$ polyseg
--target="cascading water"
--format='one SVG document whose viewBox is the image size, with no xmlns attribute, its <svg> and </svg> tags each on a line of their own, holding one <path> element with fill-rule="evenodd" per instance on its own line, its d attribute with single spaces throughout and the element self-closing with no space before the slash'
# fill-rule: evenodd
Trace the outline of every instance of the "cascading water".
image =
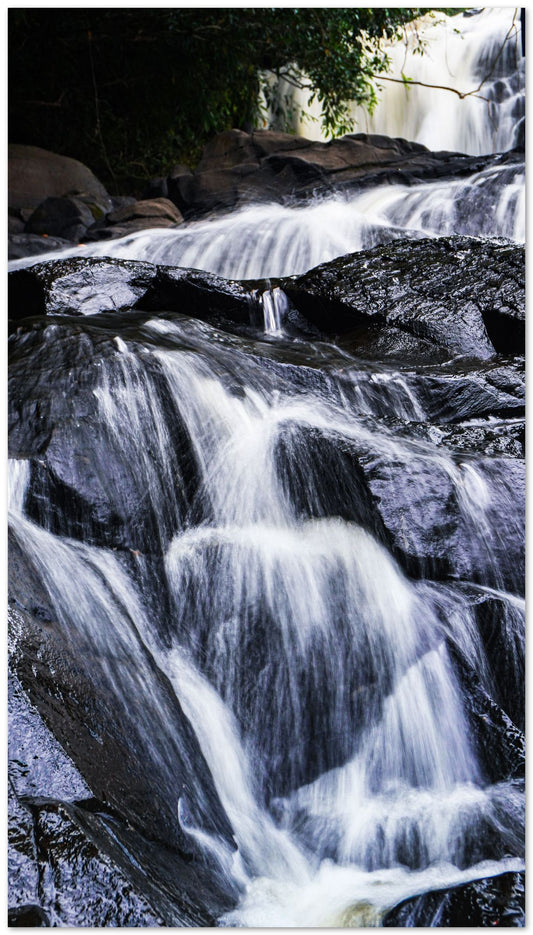
<svg viewBox="0 0 533 935">
<path fill-rule="evenodd" d="M 473 234 L 491 237 L 504 237 L 522 243 L 525 237 L 524 165 L 490 168 L 464 181 L 426 183 L 414 186 L 384 185 L 359 194 L 340 194 L 319 198 L 303 208 L 269 204 L 244 208 L 229 216 L 184 225 L 178 228 L 143 231 L 121 239 L 62 250 L 61 257 L 96 256 L 143 260 L 160 264 L 200 269 L 234 279 L 279 277 L 302 273 L 327 260 L 407 236 L 417 237 L 450 234 Z M 35 261 L 30 258 L 10 262 L 10 269 L 23 268 Z M 40 260 L 52 259 L 58 253 L 41 255 Z"/>
<path fill-rule="evenodd" d="M 399 439 L 379 421 L 385 416 L 422 421 L 425 407 L 397 372 L 384 379 L 371 371 L 331 372 L 327 387 L 311 384 L 299 393 L 277 375 L 268 375 L 245 353 L 223 346 L 209 326 L 155 319 L 143 328 L 154 341 L 131 347 L 121 340 L 112 356 L 100 361 L 94 395 L 97 407 L 95 452 L 105 437 L 107 457 L 127 489 L 150 492 L 142 507 L 153 519 L 144 526 L 141 554 L 162 547 L 173 608 L 168 631 L 163 634 L 140 595 L 160 588 L 148 564 L 141 571 L 142 591 L 109 551 L 53 535 L 22 517 L 31 477 L 23 462 L 13 462 L 12 524 L 18 541 L 38 566 L 61 619 L 80 642 L 95 641 L 106 664 L 103 670 L 141 734 L 153 738 L 151 754 L 171 790 L 172 737 L 163 735 L 157 719 L 164 707 L 156 692 L 147 657 L 165 673 L 198 738 L 238 846 L 236 855 L 210 830 L 209 805 L 200 785 L 179 802 L 177 816 L 185 833 L 214 859 L 225 884 L 240 895 L 239 907 L 222 923 L 257 926 L 377 924 L 389 907 L 409 895 L 521 867 L 520 855 L 521 791 L 512 783 L 488 784 L 471 744 L 461 688 L 450 661 L 449 646 L 460 645 L 489 687 L 490 679 L 482 645 L 461 594 L 409 579 L 383 544 L 378 526 L 356 490 L 345 503 L 343 519 L 328 502 L 334 485 L 351 485 L 334 460 L 347 445 L 369 458 L 402 465 L 404 487 L 424 473 L 446 475 L 455 493 L 460 531 L 471 563 L 461 574 L 501 587 L 491 548 L 490 503 L 505 496 L 499 475 L 484 475 L 482 466 L 461 465 L 429 444 Z M 182 483 L 186 436 L 199 477 L 189 507 Z M 317 477 L 316 451 L 321 439 L 330 446 L 329 476 Z M 119 503 L 122 491 L 111 476 L 107 496 Z M 506 514 L 512 523 L 516 508 L 510 496 Z M 41 522 L 50 527 L 52 517 L 42 507 Z M 74 596 L 69 585 L 73 579 L 84 583 Z"/>
<path fill-rule="evenodd" d="M 522 53 L 520 10 L 512 7 L 494 7 L 453 16 L 432 12 L 405 27 L 404 41 L 387 44 L 387 52 L 391 65 L 384 79 L 379 82 L 378 102 L 371 116 L 364 107 L 354 107 L 351 114 L 356 131 L 403 138 L 420 143 L 433 150 L 445 150 L 479 155 L 507 151 L 517 145 L 524 115 L 525 93 L 525 57 Z M 280 82 L 279 95 L 294 97 L 293 104 L 314 118 L 302 120 L 292 127 L 293 131 L 313 139 L 322 139 L 319 103 L 308 105 L 304 93 Z"/>
<path fill-rule="evenodd" d="M 520 776 L 495 780 L 483 731 L 492 698 L 523 730 L 524 624 L 521 499 L 508 459 L 439 444 L 441 427 L 469 431 L 476 420 L 457 411 L 432 426 L 432 395 L 443 372 L 373 359 L 289 331 L 293 309 L 286 294 L 267 278 L 304 272 L 328 259 L 396 239 L 461 233 L 524 240 L 523 167 L 502 164 L 462 181 L 380 186 L 359 194 L 331 196 L 298 208 L 259 204 L 228 216 L 64 251 L 62 256 L 109 256 L 203 269 L 234 279 L 266 279 L 250 293 L 250 326 L 218 327 L 182 313 L 132 312 L 130 317 L 64 315 L 14 335 L 16 361 L 29 394 L 39 360 L 51 381 L 69 378 L 49 407 L 55 421 L 48 432 L 45 401 L 20 408 L 40 435 L 31 453 L 25 437 L 10 465 L 10 523 L 16 544 L 35 570 L 52 606 L 61 638 L 107 699 L 152 776 L 162 823 L 227 896 L 230 908 L 217 915 L 221 926 L 376 926 L 395 905 L 410 897 L 522 869 L 524 790 Z M 497 9 L 466 21 L 499 35 L 505 18 Z M 489 372 L 495 387 L 513 383 L 512 359 Z M 464 69 L 480 73 L 486 31 Z M 35 263 L 34 258 L 10 264 L 14 270 Z M 474 151 L 486 151 L 478 128 Z"/>
</svg>

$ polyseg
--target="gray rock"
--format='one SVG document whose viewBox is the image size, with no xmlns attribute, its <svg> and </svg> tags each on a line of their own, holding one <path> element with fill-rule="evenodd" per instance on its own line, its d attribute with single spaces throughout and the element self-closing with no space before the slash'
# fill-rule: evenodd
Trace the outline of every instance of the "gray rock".
<svg viewBox="0 0 533 935">
<path fill-rule="evenodd" d="M 17 144 L 10 144 L 8 148 L 8 203 L 10 207 L 35 209 L 46 197 L 60 197 L 68 194 L 81 192 L 90 194 L 96 202 L 109 210 L 112 206 L 111 198 L 104 187 L 87 167 L 77 160 L 36 147 Z"/>
<path fill-rule="evenodd" d="M 65 260 L 53 260 L 24 269 L 12 271 L 9 276 L 9 316 L 12 321 L 18 321 L 27 316 L 44 314 L 51 315 L 90 315 L 102 312 L 130 309 L 146 291 L 157 270 L 153 265 L 137 261 L 111 260 L 100 258 L 72 258 Z"/>
<path fill-rule="evenodd" d="M 42 201 L 32 214 L 25 227 L 25 233 L 42 234 L 60 237 L 73 242 L 79 242 L 83 237 L 86 231 L 94 222 L 94 217 L 90 209 L 82 200 L 72 196 L 49 197 Z"/>
</svg>

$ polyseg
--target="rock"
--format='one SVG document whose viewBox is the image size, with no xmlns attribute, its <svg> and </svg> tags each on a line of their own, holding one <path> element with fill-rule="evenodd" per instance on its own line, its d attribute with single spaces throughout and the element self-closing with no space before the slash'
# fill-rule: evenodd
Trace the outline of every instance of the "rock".
<svg viewBox="0 0 533 935">
<path fill-rule="evenodd" d="M 27 507 L 30 516 L 58 535 L 84 539 L 92 544 L 136 550 L 142 540 L 144 553 L 159 552 L 176 532 L 177 525 L 185 520 L 199 482 L 192 445 L 155 356 L 149 355 L 144 369 L 127 377 L 123 368 L 123 352 L 115 340 L 116 328 L 113 321 L 108 332 L 99 321 L 95 330 L 81 331 L 68 322 L 50 335 L 38 328 L 17 339 L 12 362 L 10 434 L 12 456 L 31 458 L 31 484 Z M 167 481 L 174 493 L 172 502 L 166 496 L 166 508 L 162 510 L 163 495 L 162 480 L 150 453 L 150 436 L 155 412 L 169 442 L 166 450 Z M 113 430 L 106 429 L 100 408 L 112 395 L 105 392 L 108 385 L 118 388 L 118 399 L 128 400 L 124 409 L 117 412 Z M 137 432 L 123 437 L 119 427 L 122 419 L 135 418 Z M 148 497 L 144 479 L 147 470 L 152 481 Z M 149 388 L 150 402 L 146 402 L 143 392 Z"/>
<path fill-rule="evenodd" d="M 150 180 L 146 188 L 143 193 L 142 198 L 149 200 L 156 198 L 168 198 L 168 183 L 167 178 L 155 178 Z"/>
<path fill-rule="evenodd" d="M 108 213 L 107 220 L 113 223 L 117 223 L 141 218 L 160 219 L 168 220 L 176 224 L 182 223 L 183 219 L 180 213 L 176 208 L 174 204 L 166 198 L 161 197 L 148 200 L 137 201 L 132 204 L 123 206 Z"/>
<path fill-rule="evenodd" d="M 82 776 L 47 727 L 35 707 L 31 705 L 16 676 L 9 672 L 9 885 L 9 912 L 10 926 L 86 925 L 190 926 L 214 924 L 214 918 L 201 903 L 202 871 L 194 884 L 195 869 L 176 853 L 147 840 L 123 820 L 120 814 L 94 799 Z M 21 616 L 11 611 L 12 652 L 16 658 L 22 651 L 19 641 L 24 641 L 24 623 Z M 213 912 L 217 898 L 216 885 L 206 902 L 212 901 Z"/>
<path fill-rule="evenodd" d="M 19 234 L 23 233 L 25 226 L 25 222 L 20 215 L 20 214 L 13 209 L 9 209 L 8 218 L 8 235 Z"/>
<path fill-rule="evenodd" d="M 140 230 L 147 230 L 155 228 L 172 228 L 183 221 L 183 217 L 172 202 L 165 197 L 153 197 L 139 201 L 132 199 L 124 199 L 124 203 L 119 205 L 106 215 L 104 219 L 92 225 L 89 229 L 86 237 L 87 241 L 115 238 L 125 236 Z"/>
<path fill-rule="evenodd" d="M 40 235 L 22 233 L 18 234 L 10 234 L 8 238 L 8 260 L 16 260 L 44 253 L 47 253 L 63 249 L 71 246 L 71 242 L 62 238 L 50 237 L 46 234 Z"/>
<path fill-rule="evenodd" d="M 49 925 L 102 927 L 111 926 L 140 926 L 157 927 L 165 924 L 141 893 L 136 892 L 127 878 L 106 854 L 71 819 L 68 807 L 46 802 L 31 804 L 35 815 L 35 823 L 42 877 L 41 884 L 45 906 L 41 909 L 42 917 L 50 920 Z"/>
<path fill-rule="evenodd" d="M 456 587 L 460 594 L 466 598 L 475 616 L 477 629 L 480 635 L 487 667 L 487 683 L 494 699 L 520 731 L 525 730 L 525 605 L 511 595 L 507 595 L 467 583 L 458 583 Z M 460 652 L 460 647 L 456 647 L 456 652 Z"/>
<path fill-rule="evenodd" d="M 486 359 L 504 346 L 491 324 L 497 315 L 510 322 L 505 353 L 523 353 L 524 345 L 515 327 L 524 313 L 523 247 L 456 237 L 427 240 L 412 240 L 380 246 L 326 263 L 303 275 L 278 282 L 302 314 L 307 317 L 322 331 L 331 335 L 342 333 L 365 321 L 384 322 L 443 347 L 451 353 Z M 494 335 L 498 348 L 490 341 L 489 332 Z"/>
<path fill-rule="evenodd" d="M 428 458 L 412 455 L 406 449 L 403 459 L 393 460 L 370 451 L 366 453 L 359 452 L 358 463 L 362 469 L 376 508 L 389 538 L 395 554 L 410 573 L 427 577 L 445 577 L 455 571 L 457 560 L 456 556 L 461 524 L 455 488 L 445 467 Z"/>
<path fill-rule="evenodd" d="M 285 292 L 296 312 L 327 337 L 343 336 L 343 346 L 371 359 L 384 355 L 388 359 L 416 359 L 419 353 L 426 364 L 461 355 L 480 360 L 496 357 L 483 319 L 489 309 L 505 318 L 513 300 L 518 315 L 524 301 L 522 276 L 523 248 L 457 237 L 434 240 L 400 241 L 332 261 L 301 276 L 275 281 Z M 124 308 L 128 305 L 153 311 L 179 311 L 206 319 L 220 313 L 238 323 L 249 323 L 254 291 L 261 287 L 260 282 L 232 283 L 208 273 L 151 266 L 143 263 L 94 259 L 59 261 L 10 273 L 10 316 L 16 322 L 27 315 L 26 291 L 36 296 L 43 282 L 46 311 L 91 314 L 98 311 Z M 466 407 L 472 415 L 483 411 L 473 403 L 471 379 L 464 386 Z M 494 277 L 509 281 L 506 306 L 498 306 L 503 294 Z M 105 285 L 99 293 L 99 282 L 108 277 L 116 286 L 109 301 Z M 499 396 L 507 378 L 502 373 L 494 385 L 493 397 Z M 463 392 L 460 380 L 455 378 L 453 394 Z M 433 387 L 452 378 L 434 376 Z M 132 224 L 152 224 L 150 219 L 135 218 Z M 127 206 L 119 211 L 121 217 L 136 209 Z M 517 340 L 513 353 L 523 353 L 523 346 Z M 31 301 L 32 315 L 43 304 Z M 510 406 L 517 409 L 516 401 L 507 394 Z"/>
<path fill-rule="evenodd" d="M 69 241 L 78 242 L 82 240 L 87 228 L 93 224 L 94 218 L 90 209 L 83 201 L 73 196 L 68 197 L 49 197 L 39 204 L 28 221 L 25 228 L 26 233 L 43 234 L 60 237 Z"/>
<path fill-rule="evenodd" d="M 281 487 L 300 521 L 328 517 L 339 517 L 349 522 L 354 522 L 366 529 L 377 539 L 388 544 L 388 538 L 379 513 L 375 507 L 365 474 L 354 455 L 353 445 L 334 432 L 328 433 L 296 423 L 287 422 L 282 425 L 277 439 L 274 458 Z M 333 481 L 326 487 L 323 483 L 325 472 Z"/>
<path fill-rule="evenodd" d="M 111 260 L 100 258 L 72 258 L 64 260 L 53 260 L 24 269 L 12 271 L 8 277 L 9 303 L 9 317 L 11 322 L 17 323 L 27 317 L 38 315 L 91 315 L 103 312 L 129 309 L 147 291 L 150 281 L 156 275 L 157 267 L 139 261 Z"/>
<path fill-rule="evenodd" d="M 10 578 L 11 632 L 16 628 L 16 649 L 12 655 L 12 668 L 40 717 L 68 755 L 96 798 L 107 805 L 147 838 L 174 849 L 185 863 L 195 859 L 195 845 L 179 823 L 178 803 L 187 788 L 194 803 L 193 824 L 231 840 L 231 832 L 194 734 L 169 683 L 133 630 L 130 637 L 109 619 L 106 624 L 104 607 L 99 607 L 101 630 L 87 642 L 87 633 L 77 627 L 72 607 L 67 625 L 62 610 L 53 608 L 42 576 L 48 574 L 37 552 L 30 557 L 32 533 L 17 526 L 10 539 Z M 155 706 L 151 713 L 145 697 L 137 699 L 133 691 L 127 699 L 119 694 L 121 664 L 127 681 L 130 666 L 151 684 Z M 35 535 L 52 543 L 54 539 L 39 529 Z M 146 734 L 138 726 L 156 718 Z"/>
<path fill-rule="evenodd" d="M 419 427 L 420 437 L 424 437 L 437 446 L 442 445 L 457 453 L 464 452 L 470 454 L 511 457 L 520 459 L 525 457 L 525 425 L 523 421 L 503 420 L 496 425 L 446 425 Z"/>
<path fill-rule="evenodd" d="M 525 923 L 524 873 L 506 873 L 500 875 L 449 889 L 427 893 L 407 900 L 388 912 L 382 923 L 384 927 L 481 927 L 490 926 L 513 927 L 523 927 Z"/>
<path fill-rule="evenodd" d="M 525 590 L 525 464 L 523 460 L 494 457 L 477 460 L 475 467 L 483 486 L 479 494 L 485 513 L 485 522 L 490 533 L 486 533 L 483 551 L 474 580 L 489 584 L 498 589 L 505 590 L 517 595 L 523 595 Z M 487 579 L 487 555 L 491 560 Z M 476 513 L 476 499 L 471 507 Z"/>
<path fill-rule="evenodd" d="M 385 182 L 406 183 L 472 173 L 493 163 L 493 157 L 474 157 L 451 153 L 432 153 L 421 145 L 377 135 L 353 134 L 325 143 L 268 130 L 256 130 L 250 133 L 239 130 L 228 130 L 213 138 L 206 146 L 194 174 L 182 166 L 167 179 L 167 194 L 187 217 L 256 200 L 282 201 L 294 197 L 306 197 L 317 191 L 330 191 L 335 189 L 365 187 Z"/>
<path fill-rule="evenodd" d="M 8 908 L 8 927 L 50 927 L 50 922 L 49 916 L 37 905 L 28 904 L 13 908 Z"/>
<path fill-rule="evenodd" d="M 87 167 L 78 161 L 65 156 L 58 155 L 37 147 L 9 143 L 8 152 L 8 203 L 10 207 L 35 209 L 46 197 L 56 197 L 83 192 L 89 194 L 97 204 L 108 210 L 112 208 L 111 198 L 104 187 Z"/>
<path fill-rule="evenodd" d="M 173 311 L 207 320 L 218 314 L 222 314 L 234 322 L 249 324 L 252 299 L 249 288 L 243 283 L 231 281 L 207 272 L 160 266 L 148 289 L 136 302 L 135 308 L 145 311 Z"/>
<path fill-rule="evenodd" d="M 427 420 L 438 425 L 461 422 L 472 419 L 485 419 L 489 417 L 508 418 L 520 418 L 524 416 L 524 405 L 523 388 L 511 387 L 501 388 L 492 382 L 490 374 L 483 366 L 472 365 L 472 362 L 456 361 L 448 365 L 443 365 L 436 371 L 421 373 L 409 373 L 406 377 L 406 381 L 421 403 Z M 523 368 L 523 360 L 517 365 L 517 371 Z"/>
<path fill-rule="evenodd" d="M 455 671 L 462 688 L 464 708 L 470 724 L 470 738 L 486 781 L 491 784 L 514 781 L 522 784 L 525 773 L 525 738 L 523 733 L 481 684 L 475 669 L 456 645 L 449 645 L 449 651 L 453 661 Z M 523 834 L 523 828 L 519 828 L 519 835 Z M 510 652 L 507 647 L 506 656 Z"/>
</svg>

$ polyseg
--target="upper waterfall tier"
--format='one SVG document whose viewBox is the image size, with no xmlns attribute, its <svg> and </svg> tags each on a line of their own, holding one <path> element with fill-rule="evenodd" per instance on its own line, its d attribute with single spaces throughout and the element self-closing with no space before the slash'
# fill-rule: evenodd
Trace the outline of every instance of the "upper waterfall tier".
<svg viewBox="0 0 533 935">
<path fill-rule="evenodd" d="M 476 155 L 507 151 L 519 145 L 524 114 L 525 92 L 525 58 L 522 54 L 520 15 L 517 8 L 495 7 L 455 16 L 431 13 L 405 28 L 403 40 L 389 45 L 387 51 L 392 64 L 389 73 L 378 82 L 378 103 L 372 116 L 361 106 L 352 108 L 355 130 L 415 140 L 433 150 L 445 149 Z M 309 138 L 323 139 L 320 121 L 302 119 L 293 129 Z M 308 107 L 303 93 L 297 90 L 294 94 L 294 103 L 303 108 L 314 118 L 320 118 L 320 106 L 318 102 Z M 280 98 L 292 90 L 280 83 Z"/>
</svg>

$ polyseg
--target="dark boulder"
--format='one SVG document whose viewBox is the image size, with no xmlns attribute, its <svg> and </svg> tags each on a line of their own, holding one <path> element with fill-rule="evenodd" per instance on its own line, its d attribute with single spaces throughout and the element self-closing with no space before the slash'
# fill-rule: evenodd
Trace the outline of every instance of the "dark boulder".
<svg viewBox="0 0 533 935">
<path fill-rule="evenodd" d="M 488 670 L 485 677 L 492 696 L 515 725 L 523 732 L 525 725 L 525 611 L 524 602 L 500 592 L 475 586 L 470 583 L 458 583 L 456 586 L 461 595 L 466 598 L 475 617 L 477 629 L 479 633 Z M 460 647 L 456 647 L 456 652 L 460 652 Z"/>
<path fill-rule="evenodd" d="M 445 466 L 428 457 L 412 454 L 406 449 L 402 456 L 400 450 L 395 458 L 370 450 L 358 452 L 358 460 L 375 505 L 394 552 L 409 573 L 429 577 L 445 577 L 454 572 L 457 565 L 457 555 L 461 540 L 461 519 L 458 507 L 456 489 Z"/>
<path fill-rule="evenodd" d="M 64 249 L 72 246 L 71 242 L 65 239 L 56 237 L 50 237 L 46 234 L 39 235 L 24 233 L 10 233 L 8 237 L 8 260 L 11 261 L 22 259 L 29 256 L 34 256 Z"/>
<path fill-rule="evenodd" d="M 136 201 L 131 204 L 123 206 L 108 213 L 107 220 L 113 223 L 119 223 L 140 218 L 161 219 L 176 224 L 181 223 L 182 219 L 181 215 L 172 202 L 165 198 L 152 198 L 154 199 Z"/>
<path fill-rule="evenodd" d="M 108 213 L 104 219 L 91 226 L 87 235 L 88 240 L 108 239 L 127 235 L 137 231 L 158 228 L 171 228 L 182 223 L 183 217 L 171 200 L 165 197 L 154 197 L 138 201 L 130 201 Z"/>
<path fill-rule="evenodd" d="M 29 219 L 25 227 L 25 232 L 35 234 L 45 234 L 78 243 L 82 240 L 87 230 L 94 222 L 95 218 L 90 208 L 82 199 L 75 196 L 49 197 L 39 204 Z"/>
<path fill-rule="evenodd" d="M 12 657 L 12 669 L 45 724 L 66 752 L 95 797 L 117 812 L 145 836 L 174 849 L 185 861 L 195 857 L 195 846 L 182 827 L 178 815 L 178 804 L 186 789 L 195 805 L 194 823 L 231 841 L 231 831 L 194 733 L 183 713 L 171 686 L 140 639 L 134 625 L 129 634 L 117 628 L 103 609 L 98 645 L 70 618 L 67 625 L 64 610 L 53 608 L 45 580 L 46 557 L 30 556 L 27 551 L 28 534 L 17 528 L 10 538 L 10 578 L 11 636 L 18 646 Z M 145 697 L 121 697 L 119 687 L 132 665 L 151 682 L 155 706 L 147 706 Z M 145 724 L 152 718 L 152 729 L 145 734 L 139 725 Z M 113 616 L 113 600 L 110 594 L 109 613 Z"/>
<path fill-rule="evenodd" d="M 491 417 L 506 418 L 523 418 L 525 403 L 522 385 L 500 384 L 494 382 L 490 371 L 481 366 L 473 365 L 469 362 L 454 361 L 450 366 L 443 365 L 439 370 L 409 373 L 405 376 L 409 386 L 416 394 L 423 408 L 426 420 L 441 425 Z M 523 360 L 517 362 L 516 373 L 523 369 Z"/>
<path fill-rule="evenodd" d="M 525 772 L 525 738 L 523 733 L 483 686 L 473 665 L 465 657 L 457 645 L 450 644 L 449 649 L 458 681 L 461 687 L 464 707 L 470 726 L 470 739 L 485 779 L 490 784 L 509 782 L 523 784 Z M 520 839 L 523 835 L 523 829 L 521 825 L 518 830 Z M 519 849 L 523 846 L 518 840 Z"/>
<path fill-rule="evenodd" d="M 40 315 L 91 315 L 102 312 L 129 309 L 147 290 L 152 279 L 156 274 L 156 267 L 143 262 L 100 258 L 71 258 L 69 259 L 53 260 L 9 273 L 8 281 L 9 319 L 15 326 L 25 318 Z"/>
<path fill-rule="evenodd" d="M 515 326 L 524 316 L 524 251 L 522 247 L 457 237 L 426 240 L 412 240 L 380 246 L 326 263 L 301 276 L 278 282 L 298 309 L 322 331 L 331 335 L 340 334 L 365 321 L 385 322 L 445 348 L 452 355 L 487 358 L 497 351 L 508 353 L 524 353 L 524 343 Z M 505 341 L 491 323 L 498 315 L 510 325 Z M 493 336 L 497 347 L 492 342 L 489 333 Z"/>
<path fill-rule="evenodd" d="M 79 925 L 98 926 L 190 926 L 214 924 L 217 898 L 216 887 L 202 895 L 201 873 L 193 885 L 194 867 L 176 852 L 146 839 L 113 809 L 94 798 L 72 760 L 59 745 L 35 708 L 31 705 L 16 676 L 9 673 L 9 925 L 30 927 Z M 17 614 L 12 614 L 12 626 L 16 627 Z"/>
<path fill-rule="evenodd" d="M 75 159 L 53 153 L 37 147 L 15 144 L 10 144 L 8 148 L 8 205 L 15 208 L 35 209 L 47 197 L 60 197 L 71 194 L 86 193 L 104 210 L 110 210 L 112 206 L 111 198 L 104 187 L 87 167 Z"/>
<path fill-rule="evenodd" d="M 232 321 L 248 324 L 250 320 L 250 311 L 253 304 L 253 299 L 246 284 L 225 279 L 207 272 L 160 266 L 145 293 L 137 300 L 135 307 L 140 310 L 153 312 L 164 311 L 176 312 L 207 320 L 221 313 Z"/>
<path fill-rule="evenodd" d="M 113 322 L 109 333 L 100 325 L 81 329 L 67 322 L 52 327 L 36 328 L 13 340 L 10 386 L 10 455 L 31 459 L 31 483 L 26 506 L 30 516 L 55 534 L 83 539 L 93 544 L 137 550 L 142 542 L 142 553 L 161 550 L 176 532 L 179 524 L 184 522 L 199 482 L 191 443 L 155 357 L 148 356 L 144 370 L 123 366 L 123 353 L 114 336 Z M 165 477 L 174 497 L 164 496 L 161 477 L 152 455 L 154 407 L 168 440 Z M 122 401 L 127 393 L 127 403 L 117 410 L 115 423 L 111 426 L 102 415 L 102 406 Z M 122 427 L 129 418 L 135 420 L 137 433 L 122 433 Z M 145 401 L 144 392 L 150 392 L 150 402 Z"/>
</svg>

